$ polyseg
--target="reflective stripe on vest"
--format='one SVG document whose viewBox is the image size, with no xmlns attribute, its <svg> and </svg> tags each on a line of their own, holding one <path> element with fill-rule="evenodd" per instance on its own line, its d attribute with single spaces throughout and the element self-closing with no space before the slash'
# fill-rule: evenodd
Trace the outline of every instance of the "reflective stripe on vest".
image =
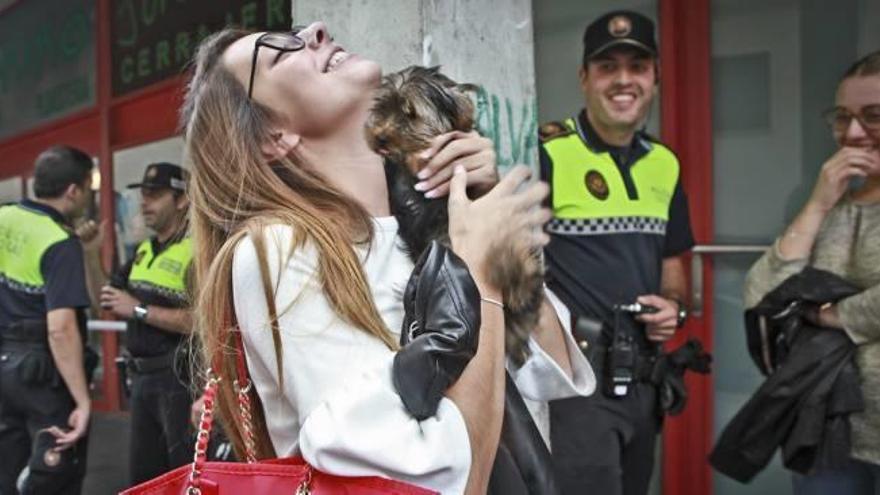
<svg viewBox="0 0 880 495">
<path fill-rule="evenodd" d="M 165 248 L 158 256 L 154 255 L 151 241 L 147 240 L 141 243 L 138 247 L 129 277 L 129 287 L 135 290 L 144 291 L 182 302 L 186 300 L 186 273 L 192 258 L 191 240 L 186 238 Z"/>
<path fill-rule="evenodd" d="M 52 218 L 44 213 L 28 209 L 20 205 L 10 205 L 0 208 L 0 282 L 14 290 L 32 294 L 42 294 L 45 290 L 45 281 L 41 271 L 41 263 L 44 253 L 55 244 L 69 238 L 70 234 Z"/>
<path fill-rule="evenodd" d="M 650 150 L 629 168 L 631 177 L 638 193 L 638 199 L 630 199 L 618 166 L 607 151 L 596 153 L 585 145 L 578 133 L 574 132 L 545 142 L 544 147 L 552 162 L 552 202 L 554 218 L 548 226 L 548 231 L 559 234 L 592 235 L 634 232 L 664 234 L 669 213 L 669 208 L 679 174 L 679 166 L 676 156 L 661 144 L 644 142 Z M 572 118 L 565 122 L 573 131 L 577 128 Z"/>
</svg>

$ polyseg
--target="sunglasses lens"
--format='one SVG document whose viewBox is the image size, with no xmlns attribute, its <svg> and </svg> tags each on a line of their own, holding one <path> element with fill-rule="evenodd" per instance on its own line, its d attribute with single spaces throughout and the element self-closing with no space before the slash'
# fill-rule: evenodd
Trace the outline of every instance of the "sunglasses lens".
<svg viewBox="0 0 880 495">
<path fill-rule="evenodd" d="M 305 41 L 294 33 L 287 32 L 285 33 L 268 33 L 261 39 L 262 43 L 271 47 L 284 50 L 299 50 L 305 46 Z"/>
</svg>

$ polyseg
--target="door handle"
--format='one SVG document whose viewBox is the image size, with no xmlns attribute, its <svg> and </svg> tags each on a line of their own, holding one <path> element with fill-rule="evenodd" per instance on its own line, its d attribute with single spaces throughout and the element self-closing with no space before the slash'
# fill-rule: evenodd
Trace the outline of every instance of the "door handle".
<svg viewBox="0 0 880 495">
<path fill-rule="evenodd" d="M 767 251 L 770 247 L 769 245 L 731 245 L 721 244 L 717 245 L 709 244 L 704 245 L 695 245 L 691 251 L 691 314 L 696 317 L 702 316 L 704 303 L 703 292 L 703 256 L 716 255 L 743 254 L 762 254 Z"/>
</svg>

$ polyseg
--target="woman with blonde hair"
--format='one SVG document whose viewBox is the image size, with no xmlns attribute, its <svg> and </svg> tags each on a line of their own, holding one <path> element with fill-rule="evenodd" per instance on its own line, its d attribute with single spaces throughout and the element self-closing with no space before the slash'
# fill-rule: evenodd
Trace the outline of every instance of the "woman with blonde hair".
<svg viewBox="0 0 880 495">
<path fill-rule="evenodd" d="M 403 317 L 402 293 L 413 267 L 397 238 L 397 223 L 390 215 L 382 158 L 368 149 L 363 129 L 381 73 L 376 63 L 348 53 L 334 43 L 322 22 L 288 33 L 250 33 L 228 29 L 205 39 L 198 51 L 183 113 L 187 157 L 191 164 L 192 221 L 197 287 L 196 314 L 207 360 L 234 347 L 228 328 L 240 327 L 249 372 L 256 390 L 255 447 L 259 458 L 300 454 L 318 469 L 345 476 L 376 475 L 399 479 L 446 493 L 484 493 L 500 435 L 504 393 L 503 315 L 498 288 L 487 283 L 484 258 L 490 244 L 517 236 L 538 248 L 548 240 L 540 228 L 549 218 L 549 211 L 538 206 L 548 192 L 545 184 L 518 187 L 530 176 L 525 167 L 515 168 L 497 184 L 492 143 L 474 134 L 454 133 L 438 137 L 425 155 L 430 172 L 418 189 L 437 195 L 449 191 L 451 249 L 465 262 L 479 291 L 481 324 L 477 351 L 456 382 L 447 389 L 435 415 L 419 423 L 407 413 L 392 383 L 391 370 Z M 558 326 L 535 355 L 537 374 L 573 369 L 559 381 L 572 394 L 590 390 L 590 367 L 568 362 L 580 353 Z M 220 377 L 219 405 L 224 417 L 233 417 L 235 368 L 231 358 L 216 372 Z M 231 421 L 227 431 L 238 452 L 242 452 L 243 436 L 240 426 Z M 465 187 L 487 191 L 480 199 L 470 201 Z"/>
</svg>

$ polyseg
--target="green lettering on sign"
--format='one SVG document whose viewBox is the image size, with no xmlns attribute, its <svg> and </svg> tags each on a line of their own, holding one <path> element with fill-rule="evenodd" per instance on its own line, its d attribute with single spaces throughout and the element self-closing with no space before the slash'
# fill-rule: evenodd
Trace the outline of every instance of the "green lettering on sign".
<svg viewBox="0 0 880 495">
<path fill-rule="evenodd" d="M 176 35 L 175 42 L 175 63 L 180 64 L 185 63 L 190 57 L 190 36 L 188 32 L 181 32 Z"/>
<path fill-rule="evenodd" d="M 156 44 L 156 66 L 157 70 L 161 71 L 166 68 L 171 66 L 170 55 L 170 44 L 167 40 L 163 40 Z"/>
<path fill-rule="evenodd" d="M 253 29 L 257 27 L 257 6 L 256 2 L 250 2 L 242 6 L 241 11 L 241 18 L 240 25 L 245 29 Z"/>
<path fill-rule="evenodd" d="M 130 56 L 126 56 L 121 63 L 122 79 L 125 82 L 131 82 L 134 78 L 134 59 Z"/>
<path fill-rule="evenodd" d="M 143 48 L 138 51 L 137 62 L 137 77 L 145 77 L 149 76 L 151 72 L 150 53 L 149 48 Z"/>
<path fill-rule="evenodd" d="M 285 9 L 286 5 L 284 0 L 269 0 L 266 10 L 267 14 L 266 21 L 266 26 L 279 26 L 285 23 L 289 14 L 290 16 L 290 8 Z"/>
<path fill-rule="evenodd" d="M 141 0 L 141 6 L 143 23 L 147 26 L 151 25 L 161 16 L 165 14 L 166 10 L 166 0 Z"/>
<path fill-rule="evenodd" d="M 285 30 L 291 27 L 291 0 L 112 0 L 113 21 L 111 28 L 111 55 L 113 71 L 113 93 L 118 96 L 180 73 L 189 61 L 198 43 L 211 33 L 229 25 L 255 30 Z"/>
</svg>

